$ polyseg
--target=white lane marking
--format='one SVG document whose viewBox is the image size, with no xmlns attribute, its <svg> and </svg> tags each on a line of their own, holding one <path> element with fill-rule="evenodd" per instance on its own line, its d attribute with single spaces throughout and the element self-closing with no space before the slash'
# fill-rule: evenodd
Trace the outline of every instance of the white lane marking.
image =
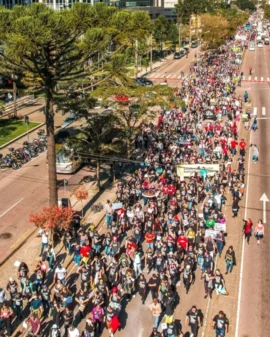
<svg viewBox="0 0 270 337">
<path fill-rule="evenodd" d="M 0 215 L 0 219 L 1 218 L 12 209 L 21 202 L 24 198 L 22 198 L 14 204 L 4 212 Z"/>
<path fill-rule="evenodd" d="M 176 77 L 179 79 L 181 79 L 183 77 L 180 75 Z"/>
<path fill-rule="evenodd" d="M 253 77 L 249 76 L 248 80 L 251 80 L 252 78 Z"/>
<path fill-rule="evenodd" d="M 236 324 L 235 337 L 239 337 L 239 325 L 240 317 L 241 301 L 242 291 L 243 273 L 244 263 L 245 243 L 245 239 L 243 235 L 242 244 L 241 261 L 240 272 L 239 287 L 238 296 L 237 311 L 236 320 Z M 247 212 L 249 189 L 250 171 L 251 155 L 249 155 L 248 169 L 247 174 L 247 188 L 246 193 L 245 210 L 244 219 L 247 219 Z M 249 144 L 251 144 L 251 137 L 252 133 L 250 131 Z"/>
<path fill-rule="evenodd" d="M 270 78 L 268 77 L 267 76 L 267 81 L 270 81 Z"/>
<path fill-rule="evenodd" d="M 244 77 L 243 75 L 242 80 L 245 80 L 245 76 Z"/>
<path fill-rule="evenodd" d="M 205 329 L 207 324 L 207 322 L 210 306 L 211 300 L 209 296 L 208 297 L 207 306 L 206 311 L 204 316 L 204 320 L 202 332 L 201 337 L 204 337 L 205 333 Z M 214 270 L 216 269 L 217 261 L 217 255 L 216 255 L 214 263 Z"/>
<path fill-rule="evenodd" d="M 264 79 L 264 77 L 261 77 L 261 81 L 265 80 Z"/>
<path fill-rule="evenodd" d="M 174 78 L 178 75 L 173 75 L 170 77 Z"/>
<path fill-rule="evenodd" d="M 257 107 L 254 107 L 253 110 L 253 115 L 257 115 Z"/>
<path fill-rule="evenodd" d="M 255 77 L 254 80 L 257 81 L 257 77 Z"/>
<path fill-rule="evenodd" d="M 266 108 L 264 107 L 262 107 L 262 114 L 263 116 L 266 115 Z"/>
</svg>

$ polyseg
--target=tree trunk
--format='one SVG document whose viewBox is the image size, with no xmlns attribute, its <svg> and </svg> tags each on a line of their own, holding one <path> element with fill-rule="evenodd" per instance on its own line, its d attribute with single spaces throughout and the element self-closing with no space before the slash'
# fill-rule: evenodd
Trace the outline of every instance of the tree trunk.
<svg viewBox="0 0 270 337">
<path fill-rule="evenodd" d="M 45 101 L 46 99 L 45 112 L 46 121 L 47 137 L 47 162 L 48 166 L 49 186 L 49 205 L 57 205 L 58 201 L 57 190 L 57 185 L 56 162 L 55 144 L 54 131 L 54 121 L 53 100 L 52 93 L 49 88 L 46 92 Z"/>
<path fill-rule="evenodd" d="M 97 165 L 96 169 L 97 179 L 97 185 L 99 190 L 101 189 L 100 178 L 100 161 L 101 160 L 97 159 Z"/>
<path fill-rule="evenodd" d="M 131 157 L 132 147 L 132 142 L 131 138 L 127 138 L 126 144 L 127 148 L 127 158 L 129 159 Z"/>
</svg>

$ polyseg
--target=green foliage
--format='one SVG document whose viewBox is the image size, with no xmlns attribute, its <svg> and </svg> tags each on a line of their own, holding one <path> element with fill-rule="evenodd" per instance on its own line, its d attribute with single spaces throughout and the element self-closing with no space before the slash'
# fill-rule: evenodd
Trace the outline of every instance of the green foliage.
<svg viewBox="0 0 270 337">
<path fill-rule="evenodd" d="M 256 9 L 255 5 L 254 4 L 251 0 L 236 0 L 235 3 L 241 10 L 248 10 L 255 11 Z"/>
<path fill-rule="evenodd" d="M 181 18 L 183 24 L 189 24 L 189 21 L 192 14 L 200 14 L 213 11 L 215 7 L 215 1 L 213 0 L 178 0 L 178 4 L 176 5 L 175 6 L 177 14 L 178 17 Z"/>
<path fill-rule="evenodd" d="M 270 20 L 270 5 L 268 4 L 264 6 L 264 15 L 265 19 L 266 19 Z"/>
</svg>

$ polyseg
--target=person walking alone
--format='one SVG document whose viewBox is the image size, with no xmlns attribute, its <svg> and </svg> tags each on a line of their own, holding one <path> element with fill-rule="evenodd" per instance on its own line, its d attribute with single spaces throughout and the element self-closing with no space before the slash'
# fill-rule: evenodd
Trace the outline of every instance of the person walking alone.
<svg viewBox="0 0 270 337">
<path fill-rule="evenodd" d="M 256 225 L 255 228 L 255 236 L 257 240 L 257 244 L 259 245 L 262 238 L 263 238 L 264 234 L 264 225 L 261 219 L 260 219 Z"/>
<path fill-rule="evenodd" d="M 154 297 L 153 302 L 151 306 L 151 310 L 154 322 L 154 328 L 158 328 L 160 317 L 160 316 L 162 312 L 162 310 L 161 305 L 156 298 L 155 299 Z"/>
</svg>

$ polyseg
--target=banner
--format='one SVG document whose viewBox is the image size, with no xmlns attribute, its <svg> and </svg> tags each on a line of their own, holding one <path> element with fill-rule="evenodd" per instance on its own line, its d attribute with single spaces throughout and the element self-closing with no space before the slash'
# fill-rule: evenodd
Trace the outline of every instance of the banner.
<svg viewBox="0 0 270 337">
<path fill-rule="evenodd" d="M 189 177 L 194 176 L 194 174 L 195 172 L 200 173 L 200 170 L 204 168 L 206 169 L 208 177 L 209 176 L 215 176 L 213 175 L 217 172 L 219 172 L 219 164 L 185 164 L 181 165 L 178 165 L 177 168 L 177 175 L 180 177 Z"/>
<path fill-rule="evenodd" d="M 226 232 L 226 223 L 216 223 L 214 227 L 214 230 L 218 232 L 222 231 L 225 232 Z"/>
</svg>

